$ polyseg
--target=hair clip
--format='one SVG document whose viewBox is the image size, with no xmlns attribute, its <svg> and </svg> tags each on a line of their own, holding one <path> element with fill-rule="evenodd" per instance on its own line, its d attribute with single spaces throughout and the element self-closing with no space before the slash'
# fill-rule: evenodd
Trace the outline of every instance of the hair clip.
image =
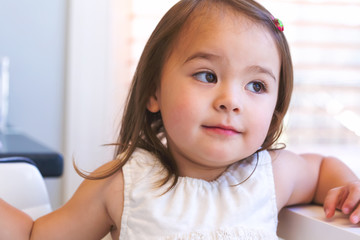
<svg viewBox="0 0 360 240">
<path fill-rule="evenodd" d="M 284 31 L 284 27 L 283 24 L 279 19 L 275 18 L 272 16 L 272 20 L 275 25 L 278 29 L 278 30 L 282 32 Z"/>
</svg>

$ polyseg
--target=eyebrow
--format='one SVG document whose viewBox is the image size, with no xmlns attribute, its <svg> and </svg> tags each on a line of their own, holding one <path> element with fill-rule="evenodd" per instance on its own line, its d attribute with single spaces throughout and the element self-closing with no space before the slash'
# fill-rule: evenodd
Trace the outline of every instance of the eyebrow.
<svg viewBox="0 0 360 240">
<path fill-rule="evenodd" d="M 203 59 L 209 60 L 214 59 L 220 58 L 219 56 L 214 54 L 203 52 L 196 52 L 196 53 L 187 58 L 184 63 L 186 63 L 193 60 L 198 58 Z"/>
<path fill-rule="evenodd" d="M 269 69 L 268 68 L 257 65 L 255 65 L 247 67 L 247 71 L 253 72 L 256 73 L 262 73 L 268 75 L 276 81 L 276 78 L 272 71 Z"/>
</svg>

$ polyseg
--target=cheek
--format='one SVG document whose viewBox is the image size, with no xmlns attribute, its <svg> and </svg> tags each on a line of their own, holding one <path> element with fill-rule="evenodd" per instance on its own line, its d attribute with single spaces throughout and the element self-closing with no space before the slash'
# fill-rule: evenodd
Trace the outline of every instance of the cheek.
<svg viewBox="0 0 360 240">
<path fill-rule="evenodd" d="M 253 127 L 259 142 L 261 142 L 262 143 L 265 139 L 268 133 L 274 112 L 274 104 L 267 104 L 257 110 L 257 117 L 253 117 Z"/>
<path fill-rule="evenodd" d="M 193 116 L 194 118 L 195 110 L 194 112 L 195 107 L 191 98 L 183 94 L 175 94 L 171 95 L 168 95 L 166 102 L 164 102 L 161 108 L 161 112 L 164 124 L 166 129 L 175 128 L 181 130 L 188 127 L 189 123 L 193 121 Z"/>
<path fill-rule="evenodd" d="M 268 116 L 264 116 L 258 117 L 255 121 L 254 119 L 253 126 L 254 130 L 259 137 L 265 137 L 267 135 L 270 124 L 271 118 L 270 120 Z"/>
<path fill-rule="evenodd" d="M 174 104 L 171 106 L 171 110 L 168 111 L 164 110 L 162 111 L 162 115 L 166 130 L 167 129 L 173 127 L 178 128 L 182 128 L 184 123 L 184 120 L 187 119 L 188 114 L 187 113 L 186 109 L 186 105 L 182 104 Z"/>
</svg>

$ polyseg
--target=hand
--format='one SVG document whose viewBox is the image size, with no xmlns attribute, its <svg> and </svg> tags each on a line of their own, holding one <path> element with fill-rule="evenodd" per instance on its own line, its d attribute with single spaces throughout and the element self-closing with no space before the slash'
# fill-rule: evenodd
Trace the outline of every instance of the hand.
<svg viewBox="0 0 360 240">
<path fill-rule="evenodd" d="M 326 217 L 329 218 L 333 217 L 336 209 L 340 210 L 345 214 L 350 214 L 349 219 L 354 225 L 360 222 L 360 181 L 356 181 L 347 184 L 343 186 L 331 189 L 327 194 L 324 201 L 324 209 Z"/>
</svg>

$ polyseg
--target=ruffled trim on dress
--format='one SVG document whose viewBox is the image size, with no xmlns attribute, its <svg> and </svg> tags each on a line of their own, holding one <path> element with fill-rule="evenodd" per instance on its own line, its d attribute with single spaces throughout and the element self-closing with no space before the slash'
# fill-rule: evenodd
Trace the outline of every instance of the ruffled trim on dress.
<svg viewBox="0 0 360 240">
<path fill-rule="evenodd" d="M 224 228 L 213 231 L 204 232 L 200 231 L 184 234 L 180 234 L 166 237 L 161 240 L 278 240 L 278 237 L 275 235 L 262 229 L 256 229 L 244 227 L 235 227 L 233 228 Z"/>
</svg>

